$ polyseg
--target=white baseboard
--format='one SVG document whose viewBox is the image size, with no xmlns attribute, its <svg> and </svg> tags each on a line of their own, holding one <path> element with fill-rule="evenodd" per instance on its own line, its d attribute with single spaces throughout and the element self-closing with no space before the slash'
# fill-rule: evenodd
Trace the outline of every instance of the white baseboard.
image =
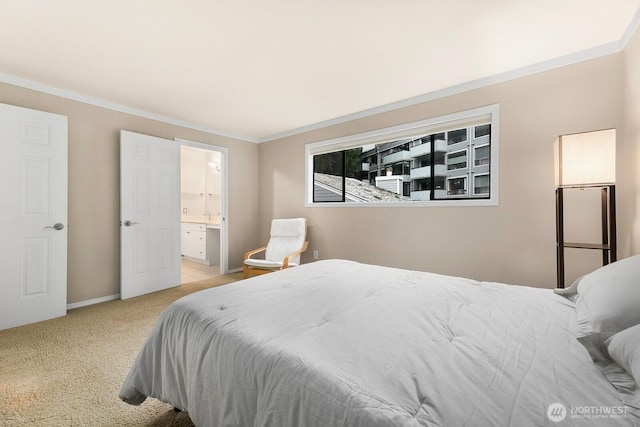
<svg viewBox="0 0 640 427">
<path fill-rule="evenodd" d="M 69 310 L 96 304 L 113 300 L 120 299 L 120 294 L 115 294 L 113 295 L 107 296 L 93 299 L 74 303 L 67 304 L 67 310 Z"/>
<path fill-rule="evenodd" d="M 121 295 L 119 294 L 116 294 L 107 296 L 79 302 L 67 304 L 67 310 L 69 310 L 87 306 L 104 302 L 120 299 Z M 228 271 L 228 273 L 232 273 L 243 272 L 243 267 L 234 269 Z"/>
</svg>

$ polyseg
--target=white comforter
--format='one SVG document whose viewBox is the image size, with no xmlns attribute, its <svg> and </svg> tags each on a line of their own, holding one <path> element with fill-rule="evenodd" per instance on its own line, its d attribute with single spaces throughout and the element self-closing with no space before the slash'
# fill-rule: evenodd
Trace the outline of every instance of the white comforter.
<svg viewBox="0 0 640 427">
<path fill-rule="evenodd" d="M 137 405 L 149 395 L 187 411 L 196 426 L 365 426 L 504 426 L 555 425 L 546 413 L 552 403 L 562 403 L 568 412 L 561 425 L 604 425 L 625 426 L 639 423 L 638 413 L 628 408 L 624 417 L 585 417 L 583 408 L 623 408 L 621 397 L 593 363 L 577 339 L 573 303 L 549 290 L 482 282 L 434 274 L 381 267 L 340 260 L 321 261 L 192 294 L 173 303 L 163 312 L 121 388 L 120 398 Z M 571 413 L 571 408 L 582 408 L 582 416 Z"/>
</svg>

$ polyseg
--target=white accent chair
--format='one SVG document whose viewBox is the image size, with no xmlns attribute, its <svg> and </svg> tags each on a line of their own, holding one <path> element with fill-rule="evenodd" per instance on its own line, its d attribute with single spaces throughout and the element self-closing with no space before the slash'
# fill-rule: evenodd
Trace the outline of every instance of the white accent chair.
<svg viewBox="0 0 640 427">
<path fill-rule="evenodd" d="M 300 263 L 300 255 L 308 248 L 308 241 L 306 241 L 306 218 L 295 218 L 293 219 L 274 219 L 271 224 L 270 239 L 267 246 L 256 249 L 245 253 L 244 260 L 244 278 L 248 278 L 250 274 L 258 275 L 299 265 Z M 252 258 L 252 256 L 264 251 L 264 259 Z"/>
</svg>

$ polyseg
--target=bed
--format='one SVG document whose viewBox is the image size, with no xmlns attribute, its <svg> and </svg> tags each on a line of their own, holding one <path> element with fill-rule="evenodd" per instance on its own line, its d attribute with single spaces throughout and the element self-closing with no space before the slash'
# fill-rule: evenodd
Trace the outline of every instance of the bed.
<svg viewBox="0 0 640 427">
<path fill-rule="evenodd" d="M 611 342 L 612 332 L 585 327 L 584 313 L 577 310 L 576 296 L 570 288 L 563 296 L 547 289 L 475 281 L 463 278 L 363 264 L 344 260 L 324 260 L 202 291 L 175 301 L 162 313 L 122 385 L 119 398 L 135 406 L 151 396 L 187 412 L 196 426 L 490 426 L 567 425 L 627 426 L 640 425 L 639 396 L 632 368 L 612 361 L 605 344 Z M 589 344 L 577 340 L 591 337 Z"/>
</svg>

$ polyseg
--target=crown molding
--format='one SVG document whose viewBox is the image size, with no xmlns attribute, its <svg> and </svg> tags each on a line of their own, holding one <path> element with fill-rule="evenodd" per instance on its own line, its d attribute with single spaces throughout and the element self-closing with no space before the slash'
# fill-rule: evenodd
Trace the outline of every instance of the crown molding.
<svg viewBox="0 0 640 427">
<path fill-rule="evenodd" d="M 608 55 L 621 52 L 624 47 L 622 41 L 617 41 L 539 63 L 464 83 L 399 101 L 324 121 L 258 139 L 259 143 L 271 141 L 359 119 L 439 99 L 477 89 L 551 70 Z"/>
<path fill-rule="evenodd" d="M 225 131 L 172 117 L 150 112 L 145 110 L 125 105 L 86 95 L 76 92 L 59 88 L 8 74 L 0 73 L 0 82 L 76 101 L 115 111 L 174 125 L 204 132 L 216 135 L 240 140 L 255 143 L 259 142 L 258 138 Z"/>
<path fill-rule="evenodd" d="M 631 21 L 629 25 L 625 31 L 620 41 L 620 50 L 624 50 L 636 32 L 640 24 L 640 10 L 639 8 Z"/>
</svg>

